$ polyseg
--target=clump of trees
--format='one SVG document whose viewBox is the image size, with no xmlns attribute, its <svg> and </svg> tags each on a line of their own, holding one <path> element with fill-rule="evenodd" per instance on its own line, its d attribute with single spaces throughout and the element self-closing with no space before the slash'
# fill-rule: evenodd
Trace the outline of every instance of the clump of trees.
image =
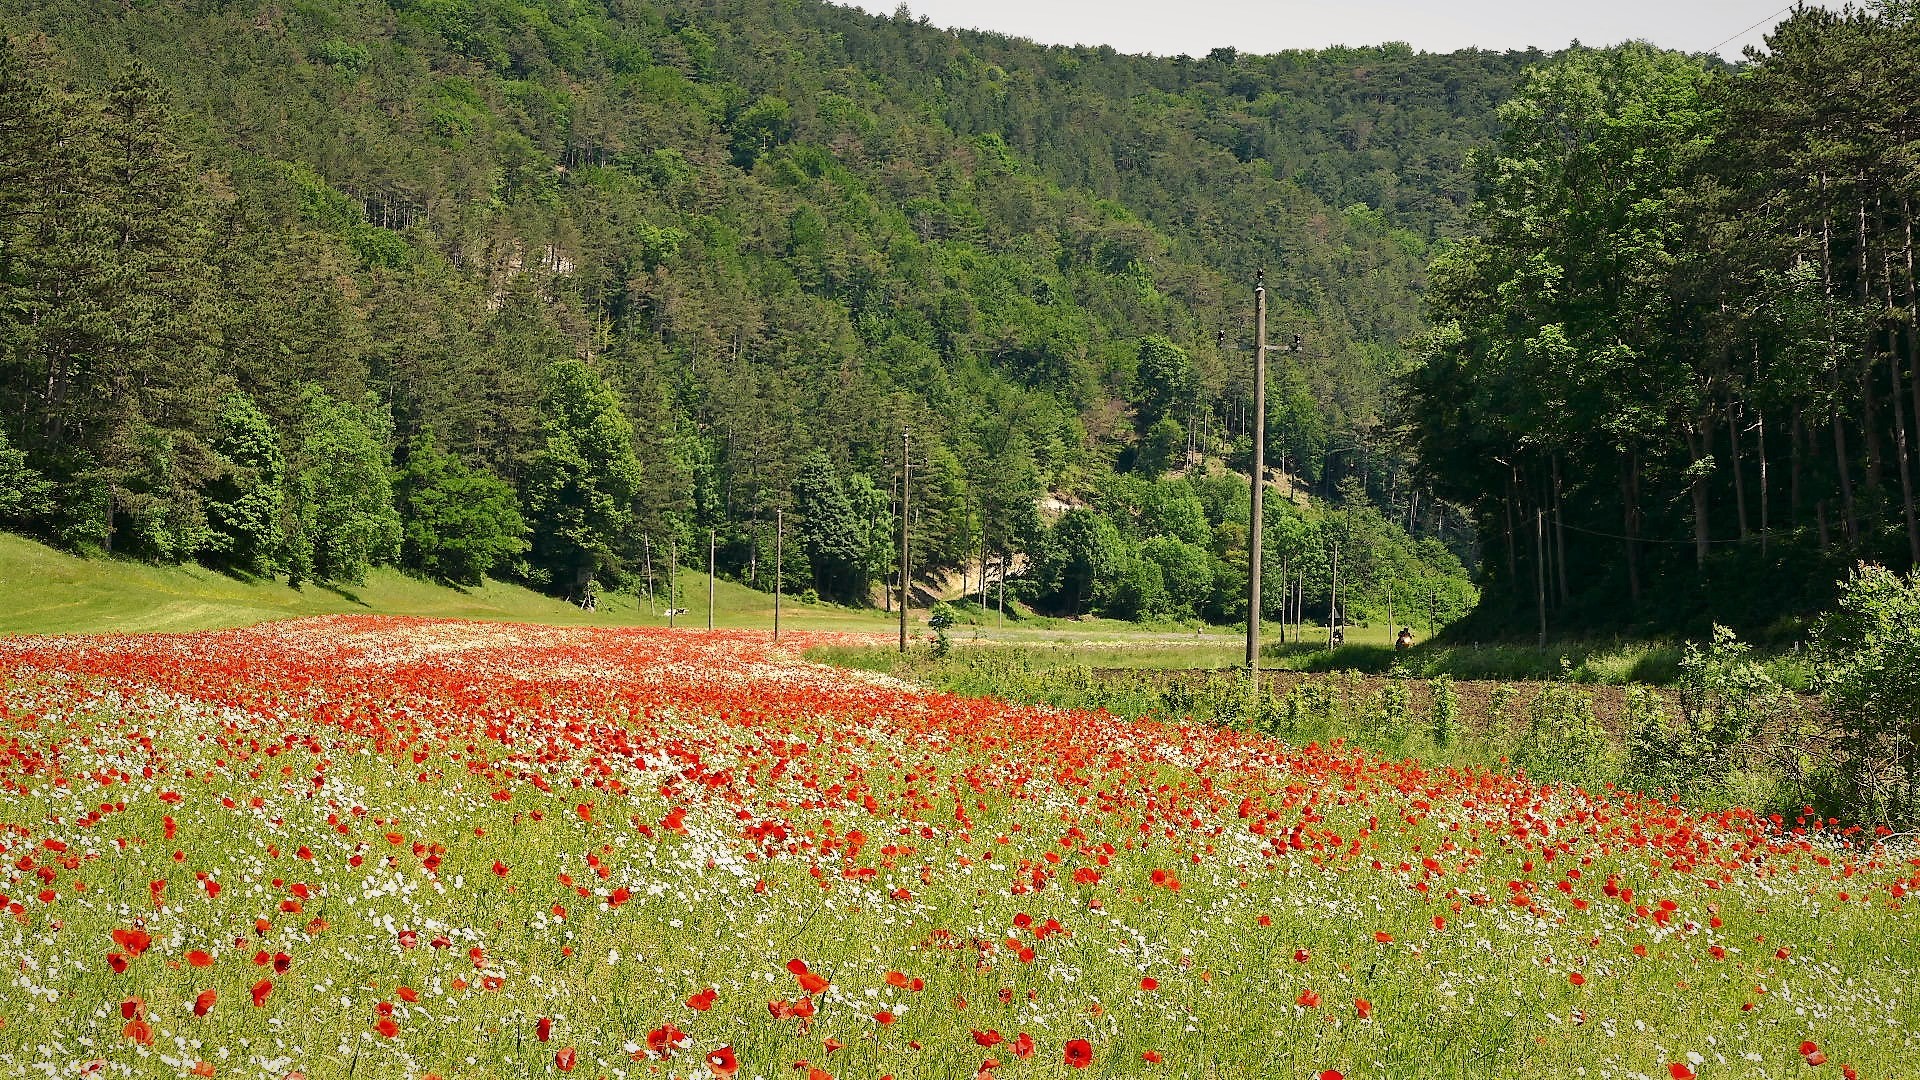
<svg viewBox="0 0 1920 1080">
<path fill-rule="evenodd" d="M 1246 479 L 1227 474 L 1209 476 L 1197 472 L 1181 476 L 1112 474 L 1102 478 L 1088 507 L 1071 509 L 1037 532 L 1029 549 L 1033 567 L 1019 585 L 1022 594 L 1048 613 L 1074 616 L 1092 614 L 1121 619 L 1197 619 L 1232 623 L 1246 619 L 1249 494 Z M 1438 538 L 1413 539 L 1366 500 L 1355 482 L 1348 485 L 1343 502 L 1298 504 L 1278 497 L 1266 501 L 1262 600 L 1264 620 L 1323 623 L 1332 616 L 1346 622 L 1397 621 L 1431 630 L 1460 618 L 1477 600 L 1460 559 Z"/>
<path fill-rule="evenodd" d="M 1915 277 L 1913 156 L 1920 151 L 1920 114 L 1910 87 L 1920 75 L 1920 19 L 1909 4 L 1859 9 L 1799 8 L 1737 69 L 1639 44 L 1574 51 L 1528 72 L 1500 113 L 1505 129 L 1496 146 L 1474 157 L 1480 192 L 1470 214 L 1471 236 L 1447 248 L 1430 264 L 1433 323 L 1410 383 L 1407 416 L 1425 474 L 1442 494 L 1470 507 L 1482 541 L 1486 620 L 1530 628 L 1541 613 L 1560 630 L 1639 624 L 1704 631 L 1712 620 L 1763 633 L 1824 608 L 1844 567 L 1862 557 L 1905 569 L 1920 560 L 1915 478 L 1920 462 L 1920 278 Z"/>
</svg>

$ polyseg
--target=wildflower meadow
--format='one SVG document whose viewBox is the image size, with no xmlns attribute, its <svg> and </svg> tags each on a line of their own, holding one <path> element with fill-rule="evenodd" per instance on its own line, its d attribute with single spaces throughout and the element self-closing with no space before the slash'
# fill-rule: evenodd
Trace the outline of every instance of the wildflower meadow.
<svg viewBox="0 0 1920 1080">
<path fill-rule="evenodd" d="M 1919 854 L 1910 838 L 1822 819 L 1691 811 L 1670 801 L 1377 758 L 1343 744 L 1294 746 L 1255 734 L 957 697 L 797 659 L 825 636 L 594 630 L 344 616 L 180 636 L 23 638 L 0 641 L 0 1075 L 74 1076 L 775 1078 L 1342 1077 L 1912 1077 L 1920 1074 Z"/>
</svg>

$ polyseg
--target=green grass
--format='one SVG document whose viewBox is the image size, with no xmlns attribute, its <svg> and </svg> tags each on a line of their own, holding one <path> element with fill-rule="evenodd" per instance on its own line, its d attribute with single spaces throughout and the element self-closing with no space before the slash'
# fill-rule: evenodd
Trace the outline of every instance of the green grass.
<svg viewBox="0 0 1920 1080">
<path fill-rule="evenodd" d="M 491 580 L 475 588 L 454 588 L 420 580 L 386 568 L 374 570 L 363 585 L 292 588 L 278 581 L 236 577 L 192 565 L 160 566 L 120 559 L 78 557 L 21 537 L 0 532 L 0 635 L 123 632 L 180 632 L 247 625 L 272 620 L 335 613 L 374 613 L 573 625 L 666 625 L 664 591 L 651 609 L 644 596 L 608 595 L 592 613 L 522 586 Z M 804 605 L 789 597 L 782 604 L 782 629 L 882 631 L 889 625 L 882 614 L 826 605 Z M 772 627 L 772 596 L 723 580 L 715 585 L 714 624 L 725 629 Z M 706 575 L 685 569 L 680 576 L 680 604 L 690 610 L 675 621 L 681 626 L 705 628 L 707 611 Z"/>
</svg>

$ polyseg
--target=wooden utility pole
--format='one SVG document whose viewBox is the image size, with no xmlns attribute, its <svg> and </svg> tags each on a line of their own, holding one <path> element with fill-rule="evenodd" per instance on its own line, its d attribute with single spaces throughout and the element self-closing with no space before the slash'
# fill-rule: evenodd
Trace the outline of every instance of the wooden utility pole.
<svg viewBox="0 0 1920 1080">
<path fill-rule="evenodd" d="M 669 629 L 675 627 L 677 582 L 677 547 L 675 541 L 669 540 L 669 566 L 667 572 Z"/>
<path fill-rule="evenodd" d="M 1263 522 L 1265 392 L 1266 388 L 1266 294 L 1263 268 L 1257 275 L 1255 293 L 1254 403 L 1250 527 L 1250 567 L 1248 593 L 1246 664 L 1250 675 L 1257 671 L 1259 653 Z"/>
<path fill-rule="evenodd" d="M 780 633 L 781 600 L 783 584 L 783 510 L 776 510 L 776 562 L 773 619 L 773 639 L 778 642 Z"/>
<path fill-rule="evenodd" d="M 1335 628 L 1338 618 L 1338 543 L 1332 545 L 1331 560 L 1331 575 L 1330 598 L 1328 621 L 1328 647 L 1333 648 Z"/>
<path fill-rule="evenodd" d="M 910 500 L 910 429 L 903 425 L 903 449 L 900 514 L 899 622 L 898 641 L 899 652 L 904 654 L 907 648 L 908 634 L 907 622 L 908 594 L 910 579 L 910 555 L 909 544 L 910 522 L 909 512 Z"/>
<path fill-rule="evenodd" d="M 707 630 L 712 631 L 714 626 L 716 530 L 710 528 L 709 559 L 709 583 L 707 615 Z"/>
</svg>

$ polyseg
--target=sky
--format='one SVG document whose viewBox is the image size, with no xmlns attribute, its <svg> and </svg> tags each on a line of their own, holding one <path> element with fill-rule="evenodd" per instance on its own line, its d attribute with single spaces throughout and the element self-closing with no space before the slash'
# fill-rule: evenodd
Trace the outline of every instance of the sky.
<svg viewBox="0 0 1920 1080">
<path fill-rule="evenodd" d="M 1230 45 L 1244 52 L 1267 53 L 1287 49 L 1404 41 L 1421 50 L 1440 52 L 1475 46 L 1495 50 L 1533 46 L 1554 50 L 1576 40 L 1589 45 L 1607 45 L 1634 38 L 1689 52 L 1715 51 L 1736 60 L 1746 44 L 1760 45 L 1765 31 L 1786 14 L 1784 0 L 1413 0 L 1174 0 L 905 0 L 911 12 L 939 26 L 991 30 L 1050 44 L 1109 45 L 1123 52 L 1202 56 L 1216 46 Z M 866 0 L 853 6 L 884 13 L 894 10 L 891 0 Z M 1838 1 L 1810 5 L 1839 7 Z"/>
</svg>

